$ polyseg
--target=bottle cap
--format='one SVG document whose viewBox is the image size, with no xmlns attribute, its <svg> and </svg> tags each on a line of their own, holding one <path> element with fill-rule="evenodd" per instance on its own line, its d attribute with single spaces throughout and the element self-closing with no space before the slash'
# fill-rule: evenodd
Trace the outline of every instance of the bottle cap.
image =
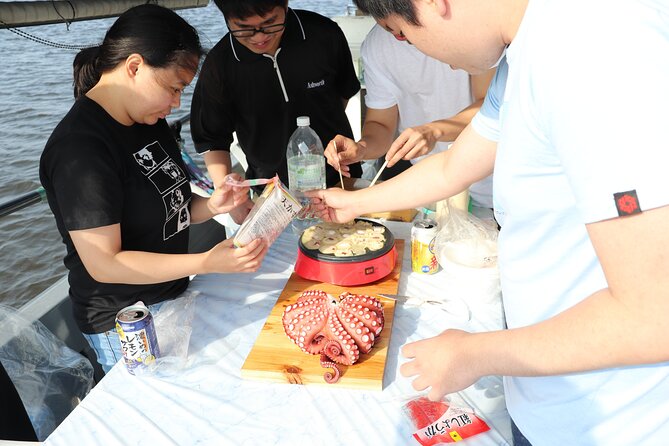
<svg viewBox="0 0 669 446">
<path fill-rule="evenodd" d="M 310 120 L 309 116 L 301 116 L 297 118 L 297 125 L 300 127 L 309 126 L 310 124 Z"/>
</svg>

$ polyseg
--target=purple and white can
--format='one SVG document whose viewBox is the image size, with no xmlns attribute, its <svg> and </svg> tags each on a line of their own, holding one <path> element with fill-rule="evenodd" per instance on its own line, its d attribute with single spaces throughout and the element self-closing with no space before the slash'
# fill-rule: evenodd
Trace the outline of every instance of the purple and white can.
<svg viewBox="0 0 669 446">
<path fill-rule="evenodd" d="M 129 373 L 135 374 L 135 370 L 139 367 L 145 367 L 155 361 L 160 355 L 159 347 L 152 315 L 147 307 L 140 301 L 133 305 L 124 308 L 119 311 L 116 316 L 116 329 L 119 335 L 123 357 Z"/>
</svg>

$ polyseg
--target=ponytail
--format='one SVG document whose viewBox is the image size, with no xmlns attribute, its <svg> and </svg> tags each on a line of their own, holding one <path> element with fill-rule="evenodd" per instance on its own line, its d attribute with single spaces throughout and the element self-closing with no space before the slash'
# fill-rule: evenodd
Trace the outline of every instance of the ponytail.
<svg viewBox="0 0 669 446">
<path fill-rule="evenodd" d="M 102 74 L 97 68 L 97 61 L 101 46 L 86 48 L 80 51 L 76 56 L 73 63 L 74 80 L 73 82 L 75 99 L 78 99 L 87 93 L 99 80 Z"/>
</svg>

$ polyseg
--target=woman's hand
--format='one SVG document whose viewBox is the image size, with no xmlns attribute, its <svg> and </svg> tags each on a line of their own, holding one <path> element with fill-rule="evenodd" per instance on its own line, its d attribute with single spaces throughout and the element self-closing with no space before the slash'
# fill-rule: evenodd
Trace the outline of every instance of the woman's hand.
<svg viewBox="0 0 669 446">
<path fill-rule="evenodd" d="M 224 181 L 220 186 L 215 189 L 208 201 L 207 206 L 213 215 L 228 213 L 238 206 L 239 206 L 249 200 L 249 186 L 233 186 Z M 238 181 L 242 181 L 242 177 L 238 174 L 234 173 L 226 176 Z"/>
<path fill-rule="evenodd" d="M 228 239 L 219 243 L 210 250 L 205 261 L 205 269 L 207 272 L 220 273 L 256 272 L 260 267 L 268 249 L 266 245 L 261 239 L 257 239 L 245 246 L 240 248 L 235 248 L 232 239 Z"/>
<path fill-rule="evenodd" d="M 241 225 L 248 215 L 253 207 L 254 203 L 250 200 L 246 200 L 239 205 L 232 209 L 229 213 L 232 219 L 236 224 Z"/>
</svg>

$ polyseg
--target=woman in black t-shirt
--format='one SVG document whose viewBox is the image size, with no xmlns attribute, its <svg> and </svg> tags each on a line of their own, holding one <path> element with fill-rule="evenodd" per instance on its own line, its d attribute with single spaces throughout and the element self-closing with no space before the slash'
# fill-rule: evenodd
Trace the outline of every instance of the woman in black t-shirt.
<svg viewBox="0 0 669 446">
<path fill-rule="evenodd" d="M 267 249 L 259 239 L 243 248 L 235 249 L 230 240 L 223 241 L 205 253 L 187 254 L 189 225 L 205 221 L 217 214 L 224 213 L 248 199 L 248 187 L 218 188 L 209 199 L 191 194 L 188 176 L 177 145 L 165 120 L 171 109 L 179 107 L 182 91 L 194 78 L 203 52 L 196 30 L 172 10 L 155 5 L 143 5 L 132 8 L 119 17 L 109 29 L 101 46 L 82 50 L 74 60 L 74 90 L 76 101 L 49 138 L 40 161 L 40 178 L 67 250 L 64 262 L 69 271 L 70 295 L 78 325 L 97 353 L 104 370 L 108 371 L 120 357 L 120 345 L 114 326 L 115 315 L 122 308 L 140 300 L 149 306 L 178 296 L 187 288 L 189 275 L 201 273 L 248 272 L 258 270 Z"/>
</svg>

